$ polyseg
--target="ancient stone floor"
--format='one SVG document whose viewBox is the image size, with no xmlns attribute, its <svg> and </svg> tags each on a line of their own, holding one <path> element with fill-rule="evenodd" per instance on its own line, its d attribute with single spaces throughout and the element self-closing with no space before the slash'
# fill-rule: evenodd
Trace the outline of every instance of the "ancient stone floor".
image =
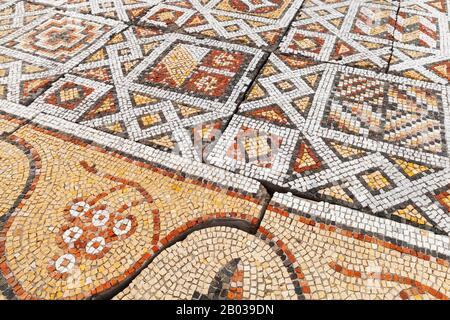
<svg viewBox="0 0 450 320">
<path fill-rule="evenodd" d="M 449 299 L 450 295 L 450 0 L 0 0 L 0 299 Z"/>
</svg>

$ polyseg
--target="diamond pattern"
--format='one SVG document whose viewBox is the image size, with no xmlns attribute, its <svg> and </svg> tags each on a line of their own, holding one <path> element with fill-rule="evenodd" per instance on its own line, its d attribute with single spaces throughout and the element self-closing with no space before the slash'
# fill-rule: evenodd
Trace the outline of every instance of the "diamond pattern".
<svg viewBox="0 0 450 320">
<path fill-rule="evenodd" d="M 450 169 L 450 31 L 449 0 L 0 0 L 0 245 L 0 299 L 104 299 L 119 291 L 116 299 L 212 299 L 229 300 L 258 299 L 449 299 Z"/>
<path fill-rule="evenodd" d="M 449 92 L 446 86 L 414 81 L 407 79 L 334 64 L 315 62 L 309 59 L 279 54 L 272 54 L 250 90 L 244 102 L 207 158 L 207 162 L 264 181 L 277 187 L 306 197 L 333 202 L 399 221 L 440 232 L 448 232 L 448 209 L 436 198 L 438 193 L 432 193 L 436 185 L 443 187 L 449 178 L 446 168 L 449 160 L 447 138 L 446 134 L 449 114 L 446 106 Z M 252 157 L 238 152 L 246 146 L 245 132 L 250 132 L 259 139 L 252 144 Z M 276 148 L 268 136 L 278 137 Z M 260 156 L 264 161 L 255 161 Z"/>
<path fill-rule="evenodd" d="M 49 87 L 51 83 L 76 65 L 94 50 L 98 49 L 113 34 L 126 27 L 114 21 L 91 16 L 72 13 L 64 13 L 38 5 L 20 1 L 10 5 L 4 9 L 0 9 L 0 19 L 4 18 L 0 35 L 0 98 L 16 103 L 28 104 Z"/>
<path fill-rule="evenodd" d="M 280 48 L 281 52 L 301 55 L 321 61 L 330 61 L 334 63 L 342 64 L 382 71 L 387 70 L 396 24 L 396 15 L 399 3 L 395 1 L 383 0 L 348 0 L 344 1 L 324 0 L 305 0 L 302 9 L 297 16 L 288 33 L 284 38 Z"/>
</svg>

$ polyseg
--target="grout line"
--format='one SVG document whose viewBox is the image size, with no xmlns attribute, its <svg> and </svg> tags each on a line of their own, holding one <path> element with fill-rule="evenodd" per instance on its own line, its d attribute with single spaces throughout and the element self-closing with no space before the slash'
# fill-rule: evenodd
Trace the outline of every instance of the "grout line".
<svg viewBox="0 0 450 320">
<path fill-rule="evenodd" d="M 296 20 L 305 3 L 308 0 L 304 0 L 299 7 L 296 12 L 291 19 L 287 26 L 282 33 L 279 38 L 276 45 L 272 46 L 271 47 L 268 51 L 269 51 L 272 53 L 279 50 L 280 45 L 285 37 L 293 27 L 292 25 Z"/>
<path fill-rule="evenodd" d="M 390 51 L 390 55 L 387 66 L 386 67 L 385 73 L 389 73 L 389 71 L 390 67 L 394 52 L 394 47 L 397 42 L 395 39 L 395 34 L 397 30 L 399 15 L 401 8 L 401 1 L 398 1 L 398 6 L 395 19 L 394 30 L 392 36 L 393 37 L 391 46 Z"/>
<path fill-rule="evenodd" d="M 279 39 L 277 44 L 270 50 L 268 50 L 272 53 L 278 51 L 279 51 L 280 45 L 287 34 L 294 28 L 293 25 L 293 24 L 296 20 L 299 14 L 301 14 L 301 10 L 302 10 L 304 5 L 307 0 L 304 0 L 301 4 L 293 17 L 290 21 L 282 34 Z"/>
<path fill-rule="evenodd" d="M 15 134 L 16 132 L 30 124 L 38 115 L 40 113 L 38 113 L 34 115 L 29 118 L 25 118 L 15 115 L 13 115 L 5 111 L 0 110 L 0 115 L 3 114 L 13 118 L 15 118 L 21 121 L 22 123 L 20 124 L 15 128 L 11 131 L 5 131 L 4 133 L 0 134 L 0 138 L 7 138 Z"/>
</svg>

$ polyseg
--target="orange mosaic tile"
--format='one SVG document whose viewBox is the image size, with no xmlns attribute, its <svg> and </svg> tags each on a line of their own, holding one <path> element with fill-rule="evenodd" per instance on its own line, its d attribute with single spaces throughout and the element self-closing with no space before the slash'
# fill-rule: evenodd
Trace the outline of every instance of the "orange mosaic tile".
<svg viewBox="0 0 450 320">
<path fill-rule="evenodd" d="M 400 299 L 404 300 L 425 299 L 448 300 L 450 296 L 449 263 L 448 258 L 440 259 L 441 253 L 426 253 L 431 242 L 438 244 L 448 253 L 448 237 L 424 236 L 425 242 L 420 241 L 423 235 L 418 229 L 412 229 L 405 235 L 401 224 L 395 223 L 377 224 L 379 219 L 374 218 L 367 224 L 377 226 L 369 231 L 365 226 L 359 228 L 350 220 L 341 220 L 344 215 L 358 216 L 358 213 L 346 208 L 318 203 L 278 193 L 273 196 L 258 231 L 255 235 L 227 227 L 215 227 L 193 232 L 184 240 L 165 250 L 125 289 L 114 298 L 119 300 L 152 299 L 197 299 L 210 300 L 271 299 L 371 299 Z M 418 244 L 413 249 L 410 243 Z M 401 238 L 410 242 L 401 242 Z"/>
<path fill-rule="evenodd" d="M 249 229 L 257 222 L 265 200 L 264 192 L 261 188 L 258 194 L 230 193 L 230 189 L 212 180 L 203 179 L 183 173 L 169 170 L 158 164 L 143 162 L 87 143 L 76 138 L 32 125 L 26 125 L 12 135 L 2 138 L 0 150 L 2 161 L 0 167 L 0 179 L 4 196 L 0 208 L 4 223 L 0 237 L 0 263 L 2 275 L 12 294 L 21 299 L 62 299 L 85 298 L 103 294 L 134 273 L 150 258 L 164 247 L 190 230 L 211 223 L 242 223 Z"/>
<path fill-rule="evenodd" d="M 450 296 L 450 86 L 450 47 L 449 0 L 0 0 L 0 300 L 124 300 L 153 299 L 204 300 L 301 300 L 305 299 L 336 300 L 448 300 Z"/>
</svg>

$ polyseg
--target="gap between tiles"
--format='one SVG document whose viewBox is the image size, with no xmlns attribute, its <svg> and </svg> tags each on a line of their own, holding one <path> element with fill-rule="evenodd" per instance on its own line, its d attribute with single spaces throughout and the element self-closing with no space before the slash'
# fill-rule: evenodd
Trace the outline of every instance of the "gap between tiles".
<svg viewBox="0 0 450 320">
<path fill-rule="evenodd" d="M 264 198 L 259 216 L 258 222 L 254 225 L 248 225 L 247 223 L 230 219 L 208 221 L 189 229 L 184 233 L 174 238 L 165 245 L 155 254 L 144 263 L 139 269 L 115 286 L 97 295 L 90 297 L 91 300 L 104 299 L 110 299 L 123 290 L 145 269 L 163 252 L 177 243 L 186 239 L 190 234 L 199 230 L 205 229 L 217 226 L 225 226 L 235 228 L 246 232 L 250 234 L 256 234 L 266 214 L 268 205 L 272 200 L 276 192 L 292 194 L 302 199 L 317 203 L 323 202 L 331 204 L 342 205 L 331 200 L 323 201 L 317 201 L 308 195 L 275 185 L 269 182 L 247 176 L 239 172 L 235 173 L 232 174 L 251 179 L 258 182 L 267 194 Z M 269 50 L 260 49 L 266 53 L 264 58 L 255 70 L 254 75 L 240 97 L 233 112 L 224 124 L 223 132 L 229 127 L 230 122 L 235 115 L 239 113 L 240 107 L 251 90 L 261 71 L 264 67 L 272 54 L 278 50 L 280 43 L 286 34 L 291 30 L 293 22 L 305 3 L 302 3 L 284 31 L 280 37 L 277 44 Z M 29 119 L 23 119 L 23 123 L 9 132 L 2 133 L 0 137 L 7 137 L 13 135 L 20 129 L 30 124 L 40 113 L 46 113 L 44 109 Z M 390 54 L 385 72 L 378 72 L 381 74 L 388 73 L 393 54 L 395 40 L 394 36 L 401 7 L 400 1 L 397 10 L 393 38 L 390 50 Z M 44 88 L 40 94 L 34 97 L 33 101 L 47 92 L 52 84 L 64 77 L 83 62 L 81 61 Z M 208 37 L 184 32 L 180 26 L 173 30 L 166 30 L 164 31 L 183 34 L 200 39 L 209 39 Z M 126 27 L 120 32 L 124 32 L 134 26 L 146 28 L 151 28 L 150 26 L 142 25 L 135 22 L 122 22 Z M 231 172 L 216 165 L 205 162 L 206 157 L 202 157 L 202 164 L 218 168 L 228 172 Z M 68 11 L 61 8 L 54 7 L 56 11 L 64 12 Z M 353 210 L 365 213 L 364 209 L 350 208 Z M 339 65 L 339 63 L 333 62 L 323 61 L 323 63 Z M 315 61 L 313 58 L 303 57 L 304 59 Z M 108 39 L 110 39 L 116 35 L 112 34 Z M 225 38 L 218 41 L 226 42 Z M 96 128 L 92 130 L 98 131 Z M 382 215 L 378 217 L 384 218 Z"/>
<path fill-rule="evenodd" d="M 253 85 L 257 79 L 260 72 L 264 67 L 269 59 L 270 55 L 277 51 L 281 41 L 286 34 L 292 29 L 292 25 L 301 9 L 303 8 L 305 2 L 303 2 L 291 20 L 281 36 L 276 46 L 269 50 L 267 49 L 260 49 L 266 53 L 265 57 L 258 66 L 253 77 L 237 103 L 237 106 L 233 113 L 227 120 L 224 126 L 223 131 L 227 129 L 232 118 L 237 114 L 242 103 L 252 88 Z M 317 201 L 306 194 L 300 193 L 290 189 L 277 186 L 269 182 L 261 180 L 256 178 L 252 178 L 264 186 L 271 199 L 275 192 L 283 192 L 281 193 L 291 192 L 295 195 L 301 198 L 313 201 Z M 209 39 L 208 37 L 201 35 L 192 35 L 183 31 L 181 26 L 171 30 L 168 28 L 156 28 L 169 32 L 172 32 L 184 34 L 200 39 Z M 139 26 L 145 28 L 155 28 L 157 27 L 153 27 L 131 22 L 127 23 L 121 22 L 127 25 L 121 32 L 128 30 L 134 26 Z M 83 62 L 80 62 L 64 74 L 60 75 L 53 83 L 63 78 Z M 34 119 L 35 115 L 32 119 L 27 121 L 8 134 L 11 135 Z M 48 84 L 42 93 L 35 97 L 35 100 L 46 93 L 52 84 Z M 202 158 L 202 163 L 219 168 L 217 165 L 207 163 L 204 156 Z M 401 5 L 399 3 L 396 14 L 396 22 L 397 20 Z M 71 11 L 56 7 L 52 7 L 61 12 Z M 327 64 L 340 65 L 339 63 L 327 61 L 323 62 Z M 331 200 L 327 200 L 328 203 L 339 205 L 340 204 Z M 392 58 L 392 52 L 395 39 L 393 39 L 391 49 L 391 56 L 389 60 Z M 306 60 L 317 61 L 310 57 L 304 57 Z M 115 33 L 109 36 L 108 40 L 115 36 Z M 46 113 L 44 109 L 41 113 Z M 352 208 L 358 210 L 360 209 Z"/>
<path fill-rule="evenodd" d="M 391 61 L 393 57 L 394 53 L 394 47 L 396 42 L 395 35 L 397 28 L 398 24 L 398 20 L 401 8 L 401 1 L 398 1 L 398 5 L 396 13 L 394 28 L 392 36 L 393 37 L 390 50 L 390 56 L 388 60 L 388 63 L 386 67 L 385 73 L 389 74 L 390 64 L 391 66 Z"/>
</svg>

